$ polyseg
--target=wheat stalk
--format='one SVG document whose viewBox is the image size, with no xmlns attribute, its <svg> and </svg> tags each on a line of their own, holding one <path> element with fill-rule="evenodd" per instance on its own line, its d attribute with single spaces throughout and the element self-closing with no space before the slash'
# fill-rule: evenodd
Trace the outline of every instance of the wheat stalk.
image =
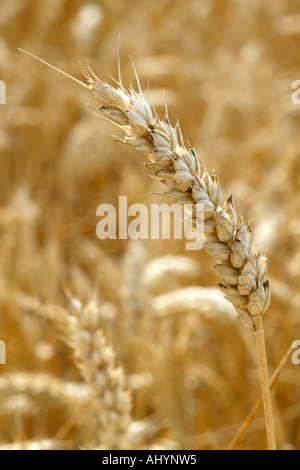
<svg viewBox="0 0 300 470">
<path fill-rule="evenodd" d="M 94 109 L 98 114 L 121 128 L 125 135 L 121 141 L 146 155 L 149 161 L 147 167 L 152 176 L 167 187 L 166 194 L 171 196 L 173 200 L 181 204 L 193 204 L 193 226 L 196 227 L 196 204 L 202 204 L 204 211 L 204 247 L 215 259 L 216 263 L 213 268 L 220 280 L 219 286 L 236 310 L 238 319 L 249 329 L 255 333 L 260 369 L 260 373 L 269 449 L 276 450 L 276 444 L 272 406 L 269 387 L 263 318 L 270 304 L 270 289 L 267 277 L 267 258 L 261 255 L 254 242 L 251 225 L 246 225 L 242 216 L 238 216 L 231 196 L 220 207 L 221 187 L 216 173 L 209 174 L 202 160 L 193 149 L 186 146 L 178 122 L 175 127 L 170 124 L 167 107 L 165 117 L 162 121 L 151 108 L 141 89 L 137 73 L 138 93 L 130 86 L 129 91 L 123 87 L 119 65 L 119 80 L 114 87 L 99 79 L 89 67 L 84 68 L 84 72 L 88 85 L 63 72 L 34 56 L 36 58 L 93 92 L 100 105 Z"/>
<path fill-rule="evenodd" d="M 239 428 L 236 434 L 229 445 L 228 450 L 236 450 L 238 444 L 242 439 L 246 433 L 250 425 L 255 417 L 263 402 L 262 397 L 259 397 L 247 416 Z M 277 381 L 281 371 L 285 365 L 292 352 L 292 347 L 289 347 L 281 360 L 279 364 L 273 373 L 270 379 L 269 388 L 272 390 Z"/>
</svg>

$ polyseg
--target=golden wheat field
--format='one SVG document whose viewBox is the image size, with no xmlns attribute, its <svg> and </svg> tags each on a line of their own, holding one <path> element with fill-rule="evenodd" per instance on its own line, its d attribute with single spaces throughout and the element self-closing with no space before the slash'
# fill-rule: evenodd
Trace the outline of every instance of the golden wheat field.
<svg viewBox="0 0 300 470">
<path fill-rule="evenodd" d="M 258 303 L 267 301 L 269 285 L 272 293 L 269 310 L 263 315 L 269 376 L 276 372 L 271 394 L 277 449 L 300 450 L 300 356 L 292 345 L 300 347 L 300 104 L 291 85 L 300 78 L 300 8 L 297 0 L 0 0 L 0 80 L 5 83 L 5 104 L 0 105 L 0 344 L 5 353 L 0 366 L 0 450 L 262 450 L 268 448 L 264 407 L 258 406 L 249 419 L 249 413 L 265 389 L 268 396 L 268 383 L 262 390 L 255 335 L 236 318 L 236 313 L 249 320 Z M 216 174 L 222 188 L 223 230 L 231 224 L 231 243 L 221 233 L 213 206 L 207 220 L 213 226 L 206 249 L 186 250 L 185 239 L 98 239 L 96 229 L 99 204 L 119 205 L 119 196 L 127 196 L 128 205 L 172 203 L 172 196 L 191 194 L 194 183 L 211 195 L 218 193 Z M 223 254 L 237 240 L 237 216 L 250 223 L 262 257 L 258 259 L 255 274 L 248 275 L 232 260 L 224 261 Z M 181 132 L 187 149 L 194 147 L 212 177 L 174 169 L 172 149 L 156 163 L 166 133 L 176 139 Z M 19 47 L 53 64 L 91 87 L 90 91 L 20 51 Z M 138 93 L 130 96 L 104 85 L 105 98 L 92 86 L 98 83 L 91 71 L 86 78 L 87 63 L 100 79 L 116 88 L 130 90 L 130 84 Z M 146 109 L 148 125 L 130 121 L 134 100 Z M 89 105 L 98 107 L 120 126 L 96 116 Z M 212 270 L 214 250 L 223 245 L 220 265 Z M 141 89 L 148 96 L 152 111 L 142 101 L 134 67 L 139 77 Z M 220 290 L 217 270 L 231 279 Z M 118 43 L 122 84 L 118 84 Z M 118 93 L 118 105 L 105 104 Z M 249 277 L 255 281 L 255 288 L 248 290 Z M 181 153 L 197 159 L 192 149 Z M 248 263 L 255 256 L 248 246 Z M 149 178 L 149 169 L 161 178 Z M 168 120 L 165 117 L 165 100 L 168 104 Z M 236 307 L 238 294 L 243 308 Z M 140 144 L 144 153 L 133 150 Z M 268 274 L 263 269 L 268 258 Z M 166 183 L 170 191 L 164 196 Z"/>
</svg>

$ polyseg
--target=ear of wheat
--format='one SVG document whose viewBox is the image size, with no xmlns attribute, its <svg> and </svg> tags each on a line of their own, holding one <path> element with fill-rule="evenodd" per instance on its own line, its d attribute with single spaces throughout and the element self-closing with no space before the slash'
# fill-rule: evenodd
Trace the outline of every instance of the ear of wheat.
<svg viewBox="0 0 300 470">
<path fill-rule="evenodd" d="M 125 438 L 131 419 L 131 396 L 126 387 L 124 372 L 121 367 L 117 367 L 115 354 L 112 348 L 108 343 L 103 333 L 98 324 L 99 312 L 99 308 L 96 302 L 91 302 L 85 307 L 80 305 L 70 323 L 70 343 L 74 351 L 74 360 L 86 384 L 90 385 L 91 389 L 95 392 L 95 401 L 98 405 L 96 412 L 99 423 L 98 432 L 98 436 L 99 442 L 103 445 L 104 442 L 109 449 L 121 449 L 127 446 Z"/>
<path fill-rule="evenodd" d="M 216 174 L 209 174 L 202 159 L 198 156 L 193 148 L 188 148 L 185 144 L 179 124 L 174 127 L 170 124 L 167 107 L 165 118 L 161 120 L 151 108 L 142 91 L 137 74 L 138 92 L 131 85 L 128 91 L 123 86 L 119 66 L 119 79 L 114 86 L 102 81 L 89 67 L 84 68 L 84 72 L 88 85 L 46 63 L 51 67 L 67 76 L 92 92 L 99 102 L 99 106 L 94 108 L 95 112 L 120 127 L 126 136 L 120 140 L 146 155 L 149 161 L 147 167 L 151 175 L 167 187 L 166 194 L 171 196 L 173 200 L 181 204 L 193 204 L 193 226 L 196 227 L 196 205 L 200 203 L 204 209 L 204 249 L 214 257 L 216 263 L 213 268 L 220 280 L 219 286 L 236 310 L 238 319 L 249 329 L 255 333 L 259 359 L 262 390 L 265 412 L 269 449 L 276 450 L 276 443 L 271 400 L 270 395 L 263 323 L 263 316 L 268 309 L 270 302 L 270 289 L 267 277 L 267 258 L 261 255 L 254 242 L 251 225 L 246 225 L 242 216 L 238 216 L 231 195 L 221 207 L 221 186 Z"/>
</svg>

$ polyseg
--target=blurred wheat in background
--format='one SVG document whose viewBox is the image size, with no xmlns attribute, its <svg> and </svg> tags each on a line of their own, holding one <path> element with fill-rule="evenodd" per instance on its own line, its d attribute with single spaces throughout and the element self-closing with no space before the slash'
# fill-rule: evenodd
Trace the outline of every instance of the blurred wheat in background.
<svg viewBox="0 0 300 470">
<path fill-rule="evenodd" d="M 0 189 L 0 339 L 6 343 L 6 365 L 0 365 L 0 446 L 4 449 L 226 449 L 260 393 L 253 336 L 236 321 L 234 310 L 215 286 L 216 279 L 207 253 L 186 251 L 184 240 L 98 240 L 96 234 L 96 207 L 103 202 L 117 205 L 119 195 L 127 195 L 129 203 L 160 203 L 161 184 L 145 177 L 143 165 L 136 165 L 136 156 L 130 149 L 110 139 L 109 134 L 117 132 L 110 123 L 99 122 L 82 104 L 98 105 L 85 91 L 17 51 L 18 47 L 28 50 L 81 79 L 78 62 L 87 62 L 104 81 L 117 74 L 116 48 L 121 33 L 122 74 L 125 86 L 136 81 L 128 55 L 132 55 L 144 90 L 150 81 L 150 103 L 163 116 L 165 87 L 171 123 L 179 117 L 182 132 L 204 159 L 210 174 L 216 168 L 225 197 L 233 192 L 236 207 L 255 228 L 256 242 L 269 260 L 269 276 L 272 287 L 272 307 L 265 319 L 269 366 L 272 373 L 294 340 L 300 339 L 300 150 L 300 107 L 292 103 L 292 82 L 300 78 L 297 60 L 300 43 L 299 5 L 296 1 L 227 0 L 150 1 L 113 0 L 91 1 L 77 0 L 0 0 L 0 79 L 6 83 L 6 104 L 1 106 L 0 148 L 1 154 Z M 300 367 L 287 360 L 272 392 L 278 445 L 282 449 L 300 449 Z M 265 424 L 260 410 L 239 447 L 245 449 L 266 449 Z"/>
</svg>

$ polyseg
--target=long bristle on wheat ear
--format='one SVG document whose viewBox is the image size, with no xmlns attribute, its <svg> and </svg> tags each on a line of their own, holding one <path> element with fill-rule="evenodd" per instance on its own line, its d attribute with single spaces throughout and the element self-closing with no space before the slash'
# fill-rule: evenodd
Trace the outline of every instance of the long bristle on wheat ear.
<svg viewBox="0 0 300 470">
<path fill-rule="evenodd" d="M 249 329 L 256 331 L 256 319 L 263 316 L 270 304 L 270 289 L 267 277 L 267 259 L 261 255 L 255 246 L 251 227 L 245 224 L 243 218 L 238 216 L 231 196 L 220 207 L 221 191 L 220 183 L 216 174 L 209 175 L 202 160 L 198 156 L 193 148 L 186 148 L 178 123 L 175 128 L 170 125 L 166 106 L 166 116 L 162 121 L 152 110 L 142 91 L 138 80 L 138 93 L 131 86 L 128 91 L 123 87 L 121 78 L 115 87 L 101 81 L 89 67 L 85 72 L 90 89 L 101 104 L 95 108 L 97 113 L 120 127 L 125 132 L 125 138 L 120 140 L 146 155 L 150 161 L 147 165 L 152 176 L 167 186 L 166 194 L 171 195 L 174 200 L 181 204 L 192 204 L 194 209 L 193 218 L 194 228 L 196 224 L 196 204 L 201 204 L 204 209 L 204 248 L 217 260 L 213 268 L 220 280 L 220 286 L 226 297 L 235 307 L 238 319 Z"/>
</svg>

